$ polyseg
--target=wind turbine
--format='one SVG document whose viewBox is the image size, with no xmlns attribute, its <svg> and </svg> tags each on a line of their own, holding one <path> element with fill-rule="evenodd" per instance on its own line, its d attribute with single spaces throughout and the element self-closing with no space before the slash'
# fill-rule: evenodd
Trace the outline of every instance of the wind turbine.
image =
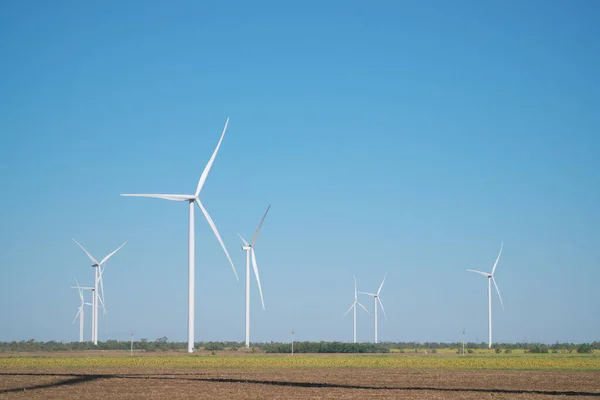
<svg viewBox="0 0 600 400">
<path fill-rule="evenodd" d="M 358 305 L 363 308 L 366 312 L 370 314 L 370 312 L 358 301 L 357 294 L 357 293 L 356 279 L 354 275 L 354 284 L 355 288 L 354 293 L 354 301 L 348 310 L 344 315 L 344 316 L 353 309 L 354 319 L 353 339 L 353 343 L 357 343 L 356 336 L 356 305 Z"/>
<path fill-rule="evenodd" d="M 72 323 L 72 325 L 79 316 L 80 321 L 79 338 L 79 342 L 84 342 L 84 305 L 93 305 L 84 301 L 83 289 L 84 290 L 94 289 L 92 288 L 88 288 L 80 287 L 76 279 L 77 286 L 71 288 L 77 288 L 80 298 L 81 302 L 76 315 Z"/>
<path fill-rule="evenodd" d="M 78 242 L 73 238 L 72 240 L 82 249 L 93 263 L 92 266 L 95 275 L 94 282 L 92 302 L 92 340 L 94 345 L 97 345 L 98 337 L 98 310 L 99 302 L 102 303 L 103 312 L 106 313 L 104 303 L 104 296 L 102 275 L 104 270 L 104 264 L 128 242 L 125 242 L 115 250 L 105 257 L 99 262 Z M 99 298 L 98 287 L 98 283 L 100 286 L 102 296 Z"/>
<path fill-rule="evenodd" d="M 384 314 L 385 319 L 387 322 L 387 317 L 382 303 L 379 296 L 386 278 L 387 273 L 385 273 L 384 278 L 377 292 L 378 293 L 358 292 L 364 294 L 370 296 L 374 298 L 374 325 L 375 339 L 375 343 L 378 343 L 378 302 Z"/>
<path fill-rule="evenodd" d="M 198 205 L 224 251 L 231 265 L 236 278 L 239 282 L 238 276 L 233 263 L 222 240 L 215 224 L 200 200 L 199 196 L 216 156 L 225 134 L 229 120 L 229 118 L 227 118 L 221 137 L 199 180 L 195 194 L 131 194 L 121 194 L 121 196 L 136 197 L 145 197 L 156 198 L 175 201 L 187 201 L 189 210 L 189 240 L 188 263 L 188 353 L 194 352 L 194 306 L 195 300 L 194 296 L 195 272 L 195 268 L 194 264 L 195 260 L 194 253 L 195 249 L 194 234 L 194 202 Z"/>
<path fill-rule="evenodd" d="M 501 248 L 491 273 L 481 272 L 482 271 L 472 270 L 469 269 L 466 271 L 478 273 L 488 278 L 488 300 L 489 322 L 489 348 L 493 347 L 492 346 L 492 305 L 491 301 L 492 297 L 491 292 L 491 283 L 493 282 L 499 297 L 500 302 L 503 310 L 503 302 L 499 290 L 498 286 L 495 280 L 494 274 L 502 252 L 503 246 L 503 241 L 501 244 Z"/>
<path fill-rule="evenodd" d="M 254 249 L 257 238 L 262 225 L 271 205 L 269 205 L 254 234 L 252 244 L 249 244 L 238 232 L 238 235 L 241 239 L 243 243 L 242 250 L 246 251 L 246 269 L 245 292 L 245 307 L 246 315 L 245 338 L 245 347 L 249 349 L 250 339 L 250 259 L 252 259 L 252 265 L 257 282 L 261 299 L 263 310 L 265 309 L 261 285 L 257 265 Z"/>
</svg>

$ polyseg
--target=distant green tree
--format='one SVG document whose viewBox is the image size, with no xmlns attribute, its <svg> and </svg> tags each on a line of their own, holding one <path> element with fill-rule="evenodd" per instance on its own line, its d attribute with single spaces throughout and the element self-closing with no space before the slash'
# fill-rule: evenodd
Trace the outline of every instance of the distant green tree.
<svg viewBox="0 0 600 400">
<path fill-rule="evenodd" d="M 224 350 L 225 347 L 223 343 L 221 342 L 206 342 L 204 345 L 204 349 L 208 351 L 220 350 Z"/>
<path fill-rule="evenodd" d="M 528 350 L 529 353 L 539 354 L 542 353 L 548 353 L 549 351 L 547 346 L 543 344 L 538 344 L 540 343 L 536 344 L 531 344 Z"/>
<path fill-rule="evenodd" d="M 577 353 L 591 353 L 593 352 L 593 348 L 591 344 L 585 343 L 581 344 L 580 344 L 577 349 Z"/>
</svg>

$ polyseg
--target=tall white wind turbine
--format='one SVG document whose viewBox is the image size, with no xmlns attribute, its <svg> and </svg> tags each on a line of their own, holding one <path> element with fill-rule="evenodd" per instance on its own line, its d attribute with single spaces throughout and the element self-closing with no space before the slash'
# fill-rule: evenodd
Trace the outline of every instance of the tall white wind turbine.
<svg viewBox="0 0 600 400">
<path fill-rule="evenodd" d="M 503 241 L 501 244 L 501 248 L 491 273 L 481 272 L 482 271 L 472 270 L 469 269 L 466 271 L 478 273 L 488 278 L 488 301 L 489 323 L 488 327 L 489 331 L 489 348 L 493 347 L 492 346 L 492 306 L 491 283 L 493 282 L 494 285 L 498 294 L 502 309 L 504 309 L 502 299 L 499 290 L 498 286 L 495 279 L 495 271 L 498 264 L 503 247 Z"/>
<path fill-rule="evenodd" d="M 374 329 L 375 343 L 378 343 L 378 305 L 380 306 L 384 314 L 385 319 L 387 322 L 387 317 L 382 303 L 380 299 L 380 294 L 387 275 L 385 272 L 384 278 L 377 292 L 378 293 L 358 292 L 364 294 L 370 296 L 374 298 Z"/>
<path fill-rule="evenodd" d="M 371 313 L 358 301 L 357 294 L 357 290 L 356 279 L 354 275 L 354 301 L 348 310 L 344 315 L 344 316 L 349 313 L 352 309 L 353 310 L 354 318 L 353 339 L 353 343 L 357 343 L 356 334 L 356 307 L 357 305 L 361 307 L 369 314 Z"/>
<path fill-rule="evenodd" d="M 105 263 L 128 242 L 125 242 L 115 250 L 105 257 L 99 262 L 78 242 L 74 239 L 72 239 L 86 254 L 93 263 L 91 266 L 94 268 L 94 283 L 92 301 L 92 340 L 94 345 L 97 345 L 98 337 L 98 311 L 99 303 L 102 302 L 102 307 L 105 313 L 104 299 L 103 282 L 102 278 L 104 270 Z M 99 296 L 98 285 L 100 285 L 101 293 L 101 297 Z"/>
<path fill-rule="evenodd" d="M 204 185 L 223 139 L 229 122 L 229 118 L 227 118 L 222 134 L 214 151 L 199 180 L 195 194 L 121 194 L 121 196 L 138 197 L 145 197 L 156 198 L 175 201 L 184 201 L 188 202 L 189 214 L 189 241 L 188 264 L 188 353 L 194 352 L 194 319 L 195 291 L 194 287 L 195 281 L 195 268 L 194 264 L 195 260 L 194 221 L 194 203 L 197 204 L 207 221 L 224 251 L 231 265 L 237 281 L 238 279 L 237 272 L 214 222 L 201 202 L 199 198 L 200 193 Z"/>
<path fill-rule="evenodd" d="M 84 301 L 83 289 L 84 290 L 94 289 L 92 288 L 88 288 L 80 287 L 76 279 L 77 286 L 71 288 L 77 288 L 80 298 L 81 302 L 76 315 L 72 323 L 72 325 L 79 316 L 79 342 L 84 342 L 84 305 L 93 305 Z"/>
<path fill-rule="evenodd" d="M 245 295 L 245 312 L 246 316 L 245 335 L 245 344 L 246 348 L 249 348 L 250 340 L 250 260 L 251 258 L 254 272 L 257 282 L 261 299 L 263 310 L 265 309 L 263 296 L 255 254 L 254 250 L 257 238 L 262 225 L 271 206 L 269 204 L 253 236 L 252 244 L 249 244 L 238 232 L 238 235 L 241 239 L 243 243 L 242 248 L 246 253 L 246 264 Z"/>
</svg>

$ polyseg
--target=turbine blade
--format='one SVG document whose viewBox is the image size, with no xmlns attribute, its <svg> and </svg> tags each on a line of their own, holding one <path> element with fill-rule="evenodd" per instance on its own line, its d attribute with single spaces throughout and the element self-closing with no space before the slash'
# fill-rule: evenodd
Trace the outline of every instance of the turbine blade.
<svg viewBox="0 0 600 400">
<path fill-rule="evenodd" d="M 357 300 L 356 304 L 357 304 L 361 307 L 370 315 L 371 315 L 371 314 L 367 308 L 359 302 Z"/>
<path fill-rule="evenodd" d="M 128 197 L 141 197 L 156 198 L 169 200 L 176 201 L 189 201 L 194 199 L 194 196 L 190 195 L 170 194 L 122 194 L 119 196 Z"/>
<path fill-rule="evenodd" d="M 84 300 L 83 291 L 81 287 L 79 285 L 77 279 L 75 279 L 77 286 L 78 291 L 80 296 L 81 301 L 83 302 Z"/>
<path fill-rule="evenodd" d="M 78 312 L 75 317 L 73 321 L 72 320 L 72 324 L 76 321 L 79 316 L 81 312 L 81 308 L 79 308 Z"/>
<path fill-rule="evenodd" d="M 387 271 L 384 275 L 384 278 L 377 292 L 377 294 L 378 296 L 382 288 L 386 278 L 387 274 Z"/>
<path fill-rule="evenodd" d="M 126 240 L 124 243 L 111 253 L 108 255 L 103 259 L 102 260 L 99 265 L 101 265 L 103 264 L 116 253 L 124 246 L 128 243 L 127 242 Z"/>
<path fill-rule="evenodd" d="M 376 294 L 366 292 L 362 292 L 360 291 L 357 293 L 367 295 L 373 297 L 377 296 L 376 295 Z"/>
<path fill-rule="evenodd" d="M 502 252 L 503 246 L 503 241 L 501 244 L 501 248 L 495 263 L 493 267 L 491 275 L 494 275 L 495 271 L 496 268 L 500 258 Z"/>
<path fill-rule="evenodd" d="M 265 309 L 264 303 L 262 290 L 259 276 L 257 264 L 255 255 L 254 248 L 251 248 L 251 255 L 252 263 L 256 279 L 258 284 L 263 310 Z"/>
<path fill-rule="evenodd" d="M 197 198 L 195 201 L 201 210 L 206 219 L 218 240 L 226 255 L 231 265 L 237 281 L 239 281 L 238 275 L 236 271 L 235 267 L 228 253 L 224 243 L 219 233 L 217 228 L 209 214 L 200 201 Z"/>
<path fill-rule="evenodd" d="M 72 240 L 82 249 L 94 264 L 98 264 L 98 263 L 94 257 L 92 257 L 90 253 L 78 242 L 73 238 Z"/>
<path fill-rule="evenodd" d="M 382 302 L 378 296 L 377 299 L 382 310 L 384 314 L 385 320 L 387 323 L 387 318 Z"/>
<path fill-rule="evenodd" d="M 84 302 L 83 304 L 92 306 L 92 303 L 90 303 Z"/>
<path fill-rule="evenodd" d="M 500 294 L 499 289 L 494 277 L 492 277 L 492 280 L 493 282 L 499 297 L 501 304 L 503 310 L 504 310 L 502 298 Z"/>
<path fill-rule="evenodd" d="M 103 298 L 99 296 L 99 298 L 98 296 L 101 306 L 101 307 L 103 310 L 103 315 L 106 315 L 107 313 Z"/>
<path fill-rule="evenodd" d="M 123 248 L 127 243 L 127 241 L 124 241 L 126 242 L 121 245 L 114 251 L 102 259 L 102 261 L 100 261 L 100 265 L 101 265 L 108 261 L 108 259 L 115 255 L 115 253 Z"/>
<path fill-rule="evenodd" d="M 195 195 L 196 199 L 198 197 L 205 182 L 215 159 L 223 139 L 229 122 L 229 118 L 227 118 L 226 123 L 219 141 L 209 161 L 205 167 L 199 180 Z"/>
<path fill-rule="evenodd" d="M 343 316 L 347 315 L 353 308 L 354 307 L 355 307 L 356 302 L 353 302 L 349 309 L 348 308 L 347 312 L 344 313 Z"/>
<path fill-rule="evenodd" d="M 262 225 L 271 206 L 270 203 L 266 210 L 254 234 L 252 242 L 252 247 L 254 247 L 260 230 Z"/>
<path fill-rule="evenodd" d="M 104 298 L 103 281 L 102 277 L 104 269 L 103 267 L 97 267 L 100 268 L 99 275 L 98 279 L 100 287 L 100 294 L 99 299 L 101 300 L 103 308 L 104 308 Z M 104 315 L 106 314 L 105 310 L 104 312 L 103 311 Z"/>
<path fill-rule="evenodd" d="M 249 246 L 248 242 L 241 236 L 242 235 L 238 233 L 238 235 L 241 239 L 243 242 L 245 246 Z"/>
<path fill-rule="evenodd" d="M 490 275 L 491 274 L 475 270 L 468 269 L 465 271 L 474 272 L 480 274 L 486 277 L 489 277 Z"/>
</svg>

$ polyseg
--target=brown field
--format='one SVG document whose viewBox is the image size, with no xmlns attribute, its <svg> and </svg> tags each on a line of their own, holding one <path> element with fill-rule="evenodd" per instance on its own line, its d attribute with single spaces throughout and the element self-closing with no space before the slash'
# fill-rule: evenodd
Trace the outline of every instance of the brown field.
<svg viewBox="0 0 600 400">
<path fill-rule="evenodd" d="M 350 399 L 389 398 L 440 399 L 540 399 L 600 398 L 600 359 L 594 356 L 554 359 L 550 357 L 517 357 L 497 359 L 493 357 L 427 357 L 417 358 L 413 355 L 356 356 L 350 355 L 303 355 L 293 358 L 288 355 L 265 356 L 240 353 L 230 354 L 182 356 L 181 353 L 147 354 L 130 358 L 127 352 L 83 352 L 73 353 L 3 354 L 0 358 L 0 398 L 69 399 L 130 399 L 134 398 L 159 399 L 207 398 L 214 399 L 251 398 L 321 398 Z M 554 369 L 548 361 L 558 363 Z"/>
</svg>

